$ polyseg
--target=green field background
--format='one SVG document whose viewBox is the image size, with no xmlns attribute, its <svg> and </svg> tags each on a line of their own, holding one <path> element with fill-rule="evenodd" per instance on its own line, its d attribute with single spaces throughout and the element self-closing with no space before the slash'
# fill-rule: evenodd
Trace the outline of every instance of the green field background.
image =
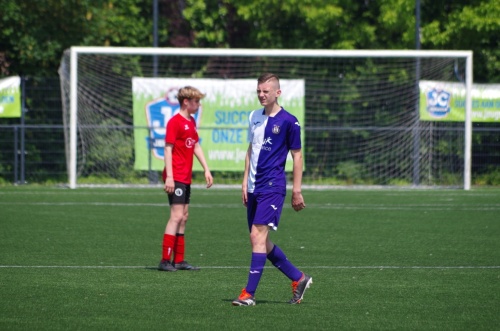
<svg viewBox="0 0 500 331">
<path fill-rule="evenodd" d="M 289 195 L 278 231 L 271 234 L 271 238 L 284 250 L 291 261 L 313 277 L 313 283 L 299 306 L 286 304 L 292 294 L 289 280 L 267 262 L 256 296 L 257 305 L 253 307 L 232 307 L 231 302 L 246 284 L 251 249 L 240 190 L 214 187 L 210 189 L 193 188 L 186 239 L 186 260 L 202 269 L 198 272 L 158 272 L 156 268 L 161 257 L 162 236 L 169 214 L 167 199 L 161 188 L 69 189 L 54 187 L 0 187 L 0 330 L 253 330 L 257 328 L 273 330 L 499 330 L 500 319 L 500 189 L 448 190 L 361 190 L 357 189 L 303 190 L 307 208 L 299 213 L 292 211 Z"/>
</svg>

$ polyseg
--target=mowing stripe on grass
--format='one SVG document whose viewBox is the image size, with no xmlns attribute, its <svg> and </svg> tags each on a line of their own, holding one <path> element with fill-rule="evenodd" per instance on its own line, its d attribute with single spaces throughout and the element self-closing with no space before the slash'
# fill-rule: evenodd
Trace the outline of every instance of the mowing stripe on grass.
<svg viewBox="0 0 500 331">
<path fill-rule="evenodd" d="M 500 266 L 300 266 L 301 269 L 500 269 Z M 80 269 L 156 269 L 156 266 L 62 266 L 38 266 L 34 265 L 30 266 L 14 265 L 0 265 L 0 268 L 57 268 Z M 247 269 L 249 266 L 199 266 L 203 269 Z M 264 268 L 270 269 L 275 267 L 268 266 Z"/>
</svg>

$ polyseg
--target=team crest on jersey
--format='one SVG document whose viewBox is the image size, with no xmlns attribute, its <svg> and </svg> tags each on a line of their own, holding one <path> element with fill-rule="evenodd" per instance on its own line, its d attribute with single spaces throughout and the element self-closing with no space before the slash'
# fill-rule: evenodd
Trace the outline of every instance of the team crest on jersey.
<svg viewBox="0 0 500 331">
<path fill-rule="evenodd" d="M 272 132 L 275 134 L 279 134 L 280 132 L 280 127 L 278 125 L 274 125 L 272 129 Z"/>
<path fill-rule="evenodd" d="M 195 140 L 191 138 L 187 138 L 185 142 L 185 146 L 188 148 L 193 148 L 195 146 L 196 142 Z"/>
<path fill-rule="evenodd" d="M 155 158 L 163 160 L 164 156 L 165 138 L 165 128 L 169 120 L 180 111 L 180 106 L 177 99 L 178 87 L 172 87 L 167 90 L 165 97 L 153 100 L 147 104 L 145 109 L 148 126 L 150 128 L 149 135 L 145 137 L 147 148 L 152 151 L 152 154 Z M 201 106 L 196 114 L 192 115 L 198 125 L 201 118 L 202 110 Z"/>
<path fill-rule="evenodd" d="M 183 190 L 180 188 L 175 189 L 175 192 L 174 192 L 176 196 L 182 196 L 183 194 Z"/>
</svg>

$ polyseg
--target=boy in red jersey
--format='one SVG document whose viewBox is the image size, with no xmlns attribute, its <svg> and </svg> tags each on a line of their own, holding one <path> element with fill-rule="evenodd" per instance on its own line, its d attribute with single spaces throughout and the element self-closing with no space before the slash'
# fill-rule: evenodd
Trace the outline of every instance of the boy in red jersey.
<svg viewBox="0 0 500 331">
<path fill-rule="evenodd" d="M 179 89 L 177 97 L 180 105 L 180 111 L 169 120 L 166 127 L 164 160 L 165 166 L 163 173 L 164 189 L 168 196 L 170 207 L 170 217 L 165 230 L 163 241 L 162 259 L 157 270 L 164 271 L 191 270 L 200 270 L 184 260 L 184 248 L 185 244 L 184 237 L 185 229 L 188 216 L 188 209 L 190 200 L 193 159 L 193 154 L 197 158 L 204 170 L 207 189 L 213 185 L 213 178 L 207 164 L 201 147 L 199 143 L 199 138 L 196 128 L 196 122 L 192 115 L 196 113 L 200 106 L 200 100 L 205 96 L 196 88 L 189 86 Z"/>
</svg>

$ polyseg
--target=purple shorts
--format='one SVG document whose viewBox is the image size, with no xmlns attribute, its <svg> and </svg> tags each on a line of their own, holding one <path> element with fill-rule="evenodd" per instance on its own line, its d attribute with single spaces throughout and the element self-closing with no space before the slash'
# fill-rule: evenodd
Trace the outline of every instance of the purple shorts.
<svg viewBox="0 0 500 331">
<path fill-rule="evenodd" d="M 277 230 L 283 206 L 286 195 L 273 192 L 271 193 L 248 193 L 247 212 L 247 219 L 250 232 L 253 224 L 258 225 L 267 225 L 273 230 Z"/>
</svg>

